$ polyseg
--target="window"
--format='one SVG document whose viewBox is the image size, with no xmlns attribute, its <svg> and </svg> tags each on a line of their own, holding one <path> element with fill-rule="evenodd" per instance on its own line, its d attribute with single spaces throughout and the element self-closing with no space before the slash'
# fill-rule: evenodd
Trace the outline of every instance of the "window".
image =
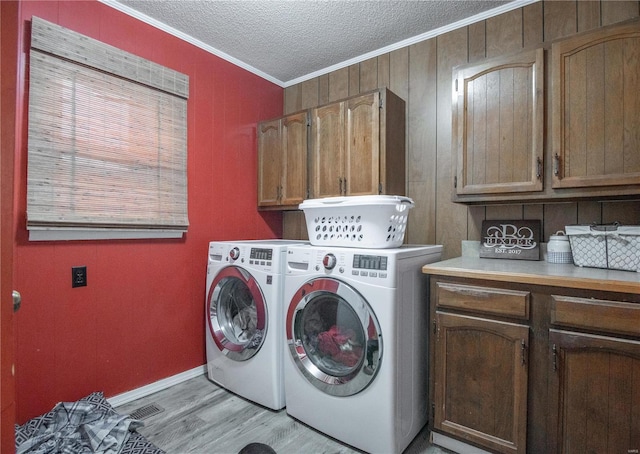
<svg viewBox="0 0 640 454">
<path fill-rule="evenodd" d="M 33 17 L 30 64 L 27 200 L 27 224 L 31 240 L 160 237 L 180 237 L 188 227 L 187 204 L 187 116 L 188 76 L 179 73 L 38 18 Z"/>
</svg>

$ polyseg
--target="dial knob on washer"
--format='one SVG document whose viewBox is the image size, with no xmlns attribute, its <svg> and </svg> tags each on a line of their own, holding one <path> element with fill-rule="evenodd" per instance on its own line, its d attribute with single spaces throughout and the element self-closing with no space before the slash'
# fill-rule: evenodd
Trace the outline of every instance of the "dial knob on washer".
<svg viewBox="0 0 640 454">
<path fill-rule="evenodd" d="M 236 260 L 239 257 L 240 253 L 239 248 L 237 247 L 235 247 L 229 251 L 229 256 L 232 260 Z"/>
<path fill-rule="evenodd" d="M 337 261 L 336 256 L 330 253 L 324 256 L 322 262 L 325 269 L 329 270 L 333 269 L 336 265 Z"/>
</svg>

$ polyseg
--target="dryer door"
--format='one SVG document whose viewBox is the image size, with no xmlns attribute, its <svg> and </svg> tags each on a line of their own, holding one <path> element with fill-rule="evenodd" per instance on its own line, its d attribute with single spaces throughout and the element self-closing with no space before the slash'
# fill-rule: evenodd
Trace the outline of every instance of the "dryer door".
<svg viewBox="0 0 640 454">
<path fill-rule="evenodd" d="M 335 396 L 347 396 L 355 394 L 366 388 L 374 379 L 380 367 L 382 355 L 382 336 L 378 322 L 368 303 L 355 289 L 341 281 L 329 278 L 318 278 L 309 281 L 299 288 L 290 303 L 287 315 L 286 330 L 288 347 L 293 360 L 306 379 L 316 387 L 326 393 Z"/>
<path fill-rule="evenodd" d="M 211 285 L 207 299 L 208 327 L 215 343 L 222 353 L 231 359 L 239 361 L 247 360 L 256 354 L 262 345 L 266 335 L 267 319 L 267 311 L 264 298 L 258 282 L 248 271 L 239 267 L 231 266 L 222 269 L 216 276 Z"/>
</svg>

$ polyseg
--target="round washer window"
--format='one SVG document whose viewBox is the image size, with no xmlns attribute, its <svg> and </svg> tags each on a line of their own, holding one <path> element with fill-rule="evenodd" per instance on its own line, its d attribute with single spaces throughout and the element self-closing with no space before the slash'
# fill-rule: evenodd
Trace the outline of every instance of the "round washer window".
<svg viewBox="0 0 640 454">
<path fill-rule="evenodd" d="M 255 355 L 262 345 L 266 334 L 266 309 L 261 291 L 255 279 L 245 270 L 235 267 L 229 267 L 222 270 L 216 277 L 211 286 L 208 301 L 209 327 L 215 343 L 222 352 L 232 359 L 240 361 L 246 360 Z"/>
<path fill-rule="evenodd" d="M 374 379 L 379 369 L 382 356 L 382 337 L 378 323 L 369 305 L 357 291 L 343 282 L 327 278 L 318 278 L 305 283 L 294 296 L 290 304 L 287 316 L 287 341 L 290 352 L 295 363 L 306 379 L 323 392 L 336 396 L 346 396 L 355 394 L 366 388 Z"/>
</svg>

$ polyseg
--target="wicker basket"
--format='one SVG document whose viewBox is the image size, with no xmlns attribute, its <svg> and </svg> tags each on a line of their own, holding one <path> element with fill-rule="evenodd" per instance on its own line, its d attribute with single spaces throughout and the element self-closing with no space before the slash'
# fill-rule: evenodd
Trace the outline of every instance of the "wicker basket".
<svg viewBox="0 0 640 454">
<path fill-rule="evenodd" d="M 335 197 L 306 200 L 298 207 L 304 211 L 309 239 L 312 245 L 318 245 L 369 248 L 391 248 L 400 246 L 403 242 L 406 228 L 409 209 L 413 208 L 414 203 L 409 197 L 399 196 L 372 195 L 368 196 Z"/>
<path fill-rule="evenodd" d="M 629 271 L 640 271 L 640 226 L 623 226 L 616 224 L 610 225 L 580 225 L 566 226 L 566 233 L 570 240 L 574 264 L 578 266 L 613 269 Z"/>
</svg>

